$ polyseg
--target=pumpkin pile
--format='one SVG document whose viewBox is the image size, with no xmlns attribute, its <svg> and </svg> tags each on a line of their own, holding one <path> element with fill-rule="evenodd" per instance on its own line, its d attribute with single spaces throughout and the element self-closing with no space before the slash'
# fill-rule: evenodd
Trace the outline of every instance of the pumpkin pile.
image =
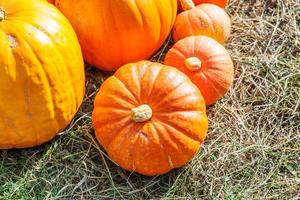
<svg viewBox="0 0 300 200">
<path fill-rule="evenodd" d="M 223 45 L 229 39 L 231 22 L 223 8 L 229 3 L 225 0 L 138 0 L 134 1 L 128 0 L 117 1 L 107 0 L 74 1 L 69 0 L 0 0 L 0 101 L 0 149 L 32 147 L 50 140 L 70 123 L 82 101 L 84 93 L 84 69 L 83 60 L 102 70 L 117 72 L 103 83 L 95 99 L 92 120 L 96 136 L 99 142 L 111 158 L 124 169 L 150 176 L 163 174 L 175 168 L 179 168 L 187 163 L 195 156 L 205 139 L 208 128 L 208 121 L 206 113 L 206 105 L 212 105 L 224 96 L 233 82 L 234 68 L 229 54 Z M 163 64 L 147 61 L 163 44 L 171 32 L 175 43 L 167 53 Z"/>
</svg>

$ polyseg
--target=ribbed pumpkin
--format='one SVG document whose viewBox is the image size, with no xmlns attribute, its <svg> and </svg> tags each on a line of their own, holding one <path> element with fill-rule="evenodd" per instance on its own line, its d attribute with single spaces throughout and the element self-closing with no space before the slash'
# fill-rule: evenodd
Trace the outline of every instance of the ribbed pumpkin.
<svg viewBox="0 0 300 200">
<path fill-rule="evenodd" d="M 113 160 L 126 170 L 134 171 L 147 176 L 163 174 L 174 168 L 180 167 L 187 163 L 195 154 L 204 140 L 208 126 L 204 101 L 198 88 L 191 82 L 187 76 L 175 68 L 147 61 L 139 61 L 141 62 L 126 65 L 120 68 L 116 73 L 105 81 L 96 97 L 92 119 L 97 138 Z"/>
<path fill-rule="evenodd" d="M 215 5 L 211 4 L 201 4 L 195 7 L 194 3 L 190 0 L 181 0 L 183 7 L 185 11 L 179 14 L 176 19 L 173 30 L 173 40 L 177 41 L 186 37 L 194 35 L 202 35 L 211 37 L 219 42 L 223 44 L 227 41 L 230 35 L 231 26 L 231 22 L 229 17 L 225 11 L 221 8 Z"/>
<path fill-rule="evenodd" d="M 107 70 L 112 71 L 127 63 L 149 58 L 164 42 L 170 33 L 175 20 L 177 9 L 177 0 L 96 0 L 77 0 L 76 3 L 72 0 L 56 0 L 55 4 L 71 22 L 79 38 L 85 59 L 89 63 L 103 70 Z"/>
<path fill-rule="evenodd" d="M 51 139 L 68 125 L 74 116 L 82 101 L 84 93 L 84 66 L 79 44 L 76 35 L 67 19 L 54 7 L 49 5 L 46 1 L 28 0 L 0 0 L 0 103 L 0 149 L 32 147 L 43 143 Z"/>
<path fill-rule="evenodd" d="M 173 66 L 183 72 L 197 85 L 201 92 L 207 105 L 213 104 L 218 100 L 224 96 L 224 95 L 229 89 L 233 82 L 234 70 L 233 64 L 230 56 L 226 49 L 220 44 L 216 41 L 208 37 L 204 36 L 190 36 L 179 41 L 170 49 L 165 58 L 164 64 L 168 65 Z"/>
<path fill-rule="evenodd" d="M 228 4 L 229 0 L 193 0 L 194 4 L 197 5 L 204 3 L 209 3 L 214 4 L 222 8 L 226 8 L 224 7 Z M 181 0 L 177 0 L 178 4 L 178 10 L 181 11 L 182 9 L 181 4 Z"/>
</svg>

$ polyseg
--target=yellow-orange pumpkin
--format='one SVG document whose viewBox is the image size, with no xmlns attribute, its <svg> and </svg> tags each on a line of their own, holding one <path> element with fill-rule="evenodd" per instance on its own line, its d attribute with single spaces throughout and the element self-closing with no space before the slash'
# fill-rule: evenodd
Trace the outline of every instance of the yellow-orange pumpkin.
<svg viewBox="0 0 300 200">
<path fill-rule="evenodd" d="M 181 0 L 183 7 L 185 11 L 179 14 L 176 19 L 173 30 L 173 40 L 177 41 L 186 37 L 194 35 L 202 35 L 210 37 L 218 41 L 219 43 L 224 44 L 228 39 L 230 35 L 231 25 L 231 21 L 229 17 L 225 11 L 221 8 L 213 4 L 201 4 L 195 7 L 194 3 L 190 0 Z"/>
<path fill-rule="evenodd" d="M 127 63 L 149 58 L 164 42 L 171 30 L 176 17 L 177 7 L 177 0 L 112 0 L 77 0 L 75 3 L 74 0 L 55 0 L 55 4 L 71 22 L 79 38 L 85 59 L 89 63 L 103 70 L 114 70 Z"/>
<path fill-rule="evenodd" d="M 133 171 L 149 176 L 162 174 L 186 164 L 195 154 L 204 140 L 208 126 L 204 101 L 198 88 L 191 82 L 187 76 L 175 68 L 147 61 L 141 61 L 137 63 L 128 64 L 122 67 L 111 77 L 106 80 L 101 87 L 99 92 L 96 97 L 92 119 L 97 138 L 113 160 L 126 170 Z"/>
<path fill-rule="evenodd" d="M 207 105 L 213 104 L 218 100 L 223 97 L 225 93 L 229 90 L 233 82 L 234 70 L 233 64 L 230 56 L 226 49 L 220 44 L 216 41 L 208 37 L 204 36 L 190 36 L 179 41 L 170 49 L 166 56 L 164 63 L 167 65 L 173 66 L 185 73 L 200 90 L 202 94 Z"/>
<path fill-rule="evenodd" d="M 32 147 L 43 143 L 51 139 L 68 125 L 74 116 L 82 101 L 84 92 L 84 69 L 83 60 L 78 40 L 69 22 L 54 6 L 50 6 L 46 1 L 28 0 L 0 0 L 0 103 L 0 149 Z"/>
</svg>

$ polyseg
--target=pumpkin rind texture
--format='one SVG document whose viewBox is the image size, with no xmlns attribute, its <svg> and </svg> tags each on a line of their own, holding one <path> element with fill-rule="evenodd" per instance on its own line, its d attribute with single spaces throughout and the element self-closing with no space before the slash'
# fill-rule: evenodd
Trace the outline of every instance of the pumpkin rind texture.
<svg viewBox="0 0 300 200">
<path fill-rule="evenodd" d="M 234 74 L 234 69 L 232 61 L 230 56 L 227 50 L 220 44 L 216 41 L 208 37 L 204 36 L 190 36 L 179 41 L 170 49 L 165 58 L 164 64 L 169 65 L 175 67 L 186 74 L 192 81 L 200 90 L 202 94 L 207 105 L 212 105 L 226 94 L 230 88 L 233 82 Z M 200 61 L 199 66 L 193 67 L 197 70 L 192 70 L 187 63 L 190 58 L 197 59 Z M 191 62 L 190 63 L 195 65 L 195 63 Z"/>
<path fill-rule="evenodd" d="M 164 174 L 174 168 L 180 167 L 187 163 L 195 154 L 199 149 L 200 145 L 204 141 L 208 127 L 205 104 L 200 92 L 198 88 L 191 82 L 187 76 L 175 68 L 147 61 L 141 61 L 136 63 L 128 64 L 122 67 L 111 77 L 106 80 L 101 87 L 95 99 L 93 115 L 92 114 L 93 125 L 98 140 L 112 159 L 123 168 L 130 171 L 134 171 L 144 175 L 150 176 Z M 136 120 L 131 113 L 140 114 L 138 119 L 143 118 L 144 120 Z"/>
<path fill-rule="evenodd" d="M 198 35 L 202 35 L 210 37 L 218 41 L 219 43 L 224 44 L 228 39 L 230 35 L 231 27 L 231 21 L 227 13 L 221 8 L 215 5 L 211 4 L 201 4 L 189 10 L 187 10 L 179 14 L 176 19 L 173 30 L 173 40 L 177 41 L 186 37 L 194 35 L 194 36 Z"/>
<path fill-rule="evenodd" d="M 206 3 L 214 4 L 222 8 L 225 8 L 229 1 L 230 0 L 193 0 L 194 4 L 197 5 L 201 4 Z M 178 4 L 178 10 L 181 11 L 182 9 L 181 4 L 181 0 L 177 0 Z"/>
<path fill-rule="evenodd" d="M 58 132 L 63 130 L 69 124 L 76 113 L 82 101 L 84 93 L 84 65 L 79 43 L 73 29 L 68 21 L 56 8 L 45 1 L 27 0 L 0 0 L 0 9 L 4 11 L 5 15 L 4 20 L 0 21 L 0 107 L 0 148 L 3 149 L 33 147 L 48 141 L 55 137 Z"/>
<path fill-rule="evenodd" d="M 91 1 L 81 0 L 77 0 L 75 4 L 73 0 L 56 0 L 55 4 L 71 22 L 79 38 L 83 52 L 85 60 L 89 63 L 103 70 L 112 71 L 117 69 L 121 66 L 125 64 L 149 58 L 158 50 L 167 38 L 172 29 L 176 17 L 177 9 L 177 0 L 122 0 L 95 0 Z"/>
</svg>

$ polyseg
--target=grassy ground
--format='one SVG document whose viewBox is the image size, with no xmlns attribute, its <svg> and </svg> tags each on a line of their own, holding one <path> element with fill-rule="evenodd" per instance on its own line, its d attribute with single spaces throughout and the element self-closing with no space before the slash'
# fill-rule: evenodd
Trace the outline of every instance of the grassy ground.
<svg viewBox="0 0 300 200">
<path fill-rule="evenodd" d="M 236 68 L 236 74 L 234 86 L 224 99 L 215 105 L 208 108 L 210 127 L 208 138 L 196 158 L 185 167 L 171 172 L 163 176 L 150 178 L 126 172 L 122 170 L 110 161 L 94 140 L 94 136 L 91 127 L 91 114 L 94 95 L 103 80 L 107 75 L 95 69 L 87 67 L 87 91 L 86 98 L 81 110 L 69 128 L 54 140 L 43 146 L 32 149 L 22 150 L 0 151 L 0 199 L 114 199 L 233 199 L 300 199 L 300 13 L 300 0 L 232 0 L 228 10 L 233 20 L 233 31 L 232 36 L 227 46 L 231 52 Z M 162 59 L 164 54 L 171 42 L 167 45 L 152 59 L 157 61 Z"/>
</svg>

